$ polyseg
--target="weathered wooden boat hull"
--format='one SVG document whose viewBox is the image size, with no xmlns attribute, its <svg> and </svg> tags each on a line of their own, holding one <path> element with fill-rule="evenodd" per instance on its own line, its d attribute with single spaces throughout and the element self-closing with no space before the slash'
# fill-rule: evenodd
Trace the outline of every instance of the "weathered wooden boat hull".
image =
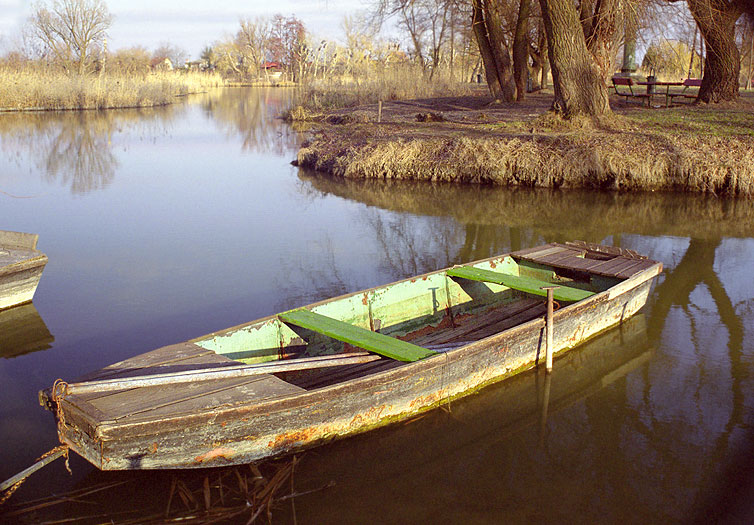
<svg viewBox="0 0 754 525">
<path fill-rule="evenodd" d="M 11 307 L 31 301 L 39 283 L 44 268 L 48 261 L 47 257 L 36 249 L 38 235 L 4 231 L 0 231 L 0 310 Z"/>
<path fill-rule="evenodd" d="M 544 319 L 538 317 L 496 334 L 437 355 L 375 373 L 307 391 L 301 388 L 266 399 L 224 404 L 222 392 L 212 393 L 217 399 L 216 404 L 194 412 L 109 419 L 83 400 L 68 396 L 58 400 L 65 421 L 59 428 L 61 440 L 102 470 L 186 468 L 210 467 L 244 463 L 301 450 L 333 439 L 351 435 L 407 418 L 531 367 L 543 359 L 545 354 Z M 557 310 L 554 315 L 554 349 L 556 353 L 573 347 L 631 316 L 646 303 L 653 278 L 661 271 L 661 264 L 650 261 L 642 270 L 590 297 Z M 248 334 L 276 322 L 274 316 L 195 340 L 188 345 L 220 348 L 230 338 Z M 325 308 L 334 301 L 369 306 L 369 324 L 376 323 L 368 298 L 387 293 L 387 286 L 309 305 L 309 309 Z M 434 272 L 388 286 L 438 279 L 441 272 Z M 492 268 L 511 261 L 501 258 L 492 258 L 475 264 Z M 442 317 L 441 324 L 454 314 L 450 307 Z M 41 400 L 46 404 L 53 404 L 48 395 Z M 534 263 L 531 268 L 539 271 L 541 265 Z M 454 294 L 446 284 L 447 296 Z"/>
</svg>

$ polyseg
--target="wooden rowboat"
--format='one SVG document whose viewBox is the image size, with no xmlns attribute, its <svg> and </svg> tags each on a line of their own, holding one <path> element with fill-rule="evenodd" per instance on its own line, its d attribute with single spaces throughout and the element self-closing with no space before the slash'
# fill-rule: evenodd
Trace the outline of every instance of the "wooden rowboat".
<svg viewBox="0 0 754 525">
<path fill-rule="evenodd" d="M 46 255 L 36 249 L 38 235 L 0 230 L 0 310 L 11 307 L 31 301 L 35 292 L 48 259 Z"/>
<path fill-rule="evenodd" d="M 404 419 L 531 367 L 545 358 L 546 333 L 544 289 L 555 285 L 554 298 L 560 307 L 552 315 L 552 351 L 565 351 L 631 316 L 645 304 L 654 277 L 660 273 L 663 265 L 627 250 L 583 243 L 551 244 L 450 268 L 320 302 L 149 352 L 107 367 L 69 384 L 60 382 L 40 394 L 40 403 L 56 414 L 60 440 L 102 470 L 192 468 L 245 463 L 298 450 Z"/>
</svg>

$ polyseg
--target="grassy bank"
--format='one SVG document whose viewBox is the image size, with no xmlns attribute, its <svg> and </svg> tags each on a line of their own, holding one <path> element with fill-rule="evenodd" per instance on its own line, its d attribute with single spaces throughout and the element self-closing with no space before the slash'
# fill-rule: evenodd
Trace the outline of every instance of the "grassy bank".
<svg viewBox="0 0 754 525">
<path fill-rule="evenodd" d="M 113 73 L 102 75 L 71 75 L 42 68 L 17 69 L 9 68 L 0 68 L 0 110 L 7 111 L 31 110 L 98 109 L 133 107 L 146 107 L 164 105 L 175 101 L 176 96 L 203 91 L 210 87 L 222 85 L 223 81 L 219 76 L 195 72 L 156 72 L 144 74 L 127 74 Z"/>
<path fill-rule="evenodd" d="M 535 187 L 576 187 L 627 190 L 677 190 L 754 196 L 754 108 L 747 100 L 736 106 L 700 108 L 690 106 L 656 109 L 616 106 L 616 115 L 608 121 L 576 123 L 566 126 L 547 116 L 548 95 L 541 95 L 541 101 L 530 100 L 528 105 L 490 106 L 484 101 L 468 99 L 417 100 L 414 107 L 387 115 L 386 122 L 353 123 L 338 126 L 324 124 L 317 134 L 300 149 L 297 160 L 299 165 L 347 178 L 373 178 L 442 181 Z M 439 122 L 417 122 L 430 114 L 438 115 Z M 374 114 L 374 108 L 359 108 L 362 114 Z"/>
</svg>

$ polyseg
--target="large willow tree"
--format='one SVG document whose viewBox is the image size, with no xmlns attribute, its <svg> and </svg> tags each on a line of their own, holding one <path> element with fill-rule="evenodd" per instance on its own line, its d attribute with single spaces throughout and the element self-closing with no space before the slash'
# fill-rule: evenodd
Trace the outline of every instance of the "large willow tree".
<svg viewBox="0 0 754 525">
<path fill-rule="evenodd" d="M 712 103 L 736 100 L 739 95 L 740 54 L 736 44 L 735 33 L 736 22 L 747 9 L 754 12 L 754 0 L 686 0 L 689 9 L 704 39 L 707 51 L 702 82 L 696 102 Z"/>
<path fill-rule="evenodd" d="M 614 39 L 622 8 L 621 0 L 582 0 L 576 4 L 573 0 L 540 0 L 540 4 L 547 38 L 555 95 L 552 109 L 566 119 L 581 115 L 598 116 L 610 113 L 607 80 L 612 74 L 612 58 Z"/>
</svg>

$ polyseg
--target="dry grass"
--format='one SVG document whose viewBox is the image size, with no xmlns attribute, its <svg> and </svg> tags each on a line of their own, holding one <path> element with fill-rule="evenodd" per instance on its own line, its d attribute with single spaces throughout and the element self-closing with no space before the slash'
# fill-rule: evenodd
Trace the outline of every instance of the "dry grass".
<svg viewBox="0 0 754 525">
<path fill-rule="evenodd" d="M 284 116 L 288 121 L 319 120 L 327 113 L 338 109 L 376 103 L 380 101 L 391 101 L 442 96 L 460 96 L 470 94 L 471 88 L 469 84 L 453 81 L 443 76 L 436 76 L 431 80 L 423 75 L 420 68 L 412 65 L 405 65 L 378 71 L 361 77 L 335 78 L 314 81 L 302 87 L 300 105 L 289 110 Z"/>
<path fill-rule="evenodd" d="M 643 130 L 580 130 L 576 132 L 559 132 L 519 134 L 489 133 L 485 135 L 451 134 L 447 136 L 411 137 L 389 127 L 384 127 L 378 132 L 373 131 L 355 136 L 352 128 L 347 137 L 338 132 L 322 133 L 300 150 L 297 159 L 300 165 L 347 178 L 371 178 L 446 181 L 532 187 L 580 187 L 625 190 L 680 190 L 721 194 L 754 195 L 754 140 L 748 137 L 735 138 L 692 134 L 668 134 Z"/>
<path fill-rule="evenodd" d="M 104 483 L 86 483 L 66 494 L 57 494 L 3 507 L 8 522 L 61 524 L 66 523 L 116 523 L 122 525 L 178 523 L 200 524 L 219 523 L 273 523 L 273 513 L 280 511 L 284 503 L 293 506 L 295 498 L 330 488 L 331 484 L 304 492 L 295 492 L 294 472 L 299 459 L 295 456 L 285 459 L 241 466 L 181 471 L 148 473 L 144 472 L 101 473 L 92 477 L 105 479 Z"/>
<path fill-rule="evenodd" d="M 489 184 L 520 187 L 591 188 L 618 190 L 677 190 L 707 193 L 754 196 L 754 98 L 744 94 L 739 102 L 726 105 L 688 105 L 654 108 L 613 100 L 614 114 L 598 120 L 584 119 L 565 121 L 547 111 L 553 101 L 551 93 L 541 92 L 527 96 L 524 102 L 505 104 L 494 103 L 485 95 L 423 99 L 383 104 L 382 124 L 376 124 L 376 105 L 337 111 L 321 119 L 318 132 L 300 150 L 297 161 L 300 165 L 346 178 L 423 180 Z M 436 112 L 443 118 L 437 122 L 416 122 L 426 112 Z"/>
<path fill-rule="evenodd" d="M 143 75 L 114 74 L 81 76 L 71 75 L 42 68 L 14 69 L 0 67 L 0 110 L 11 111 L 28 110 L 99 109 L 131 107 L 148 107 L 168 104 L 174 102 L 176 96 L 204 91 L 210 87 L 222 85 L 222 81 L 219 76 L 193 72 L 156 72 Z"/>
</svg>

